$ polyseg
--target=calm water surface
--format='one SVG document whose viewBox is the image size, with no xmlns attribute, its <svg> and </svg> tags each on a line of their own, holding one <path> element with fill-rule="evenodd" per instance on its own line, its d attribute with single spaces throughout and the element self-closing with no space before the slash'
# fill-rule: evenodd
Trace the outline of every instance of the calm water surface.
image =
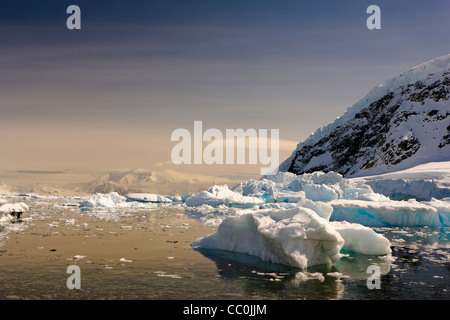
<svg viewBox="0 0 450 320">
<path fill-rule="evenodd" d="M 0 245 L 0 299 L 233 299 L 428 299 L 439 300 L 450 299 L 450 230 L 426 228 L 375 228 L 377 232 L 384 234 L 392 243 L 392 258 L 348 255 L 332 266 L 319 266 L 305 270 L 293 269 L 278 265 L 263 263 L 254 257 L 226 252 L 210 251 L 199 252 L 189 246 L 197 237 L 212 233 L 215 229 L 190 219 L 181 210 L 163 209 L 115 214 L 108 212 L 96 216 L 81 212 L 76 208 L 62 205 L 56 209 L 48 204 L 34 205 L 30 218 L 15 224 L 15 229 L 2 228 L 3 241 Z M 81 290 L 68 290 L 66 284 L 67 277 L 66 268 L 73 263 L 81 267 Z M 369 289 L 367 268 L 372 265 L 378 266 L 380 271 L 379 289 Z"/>
</svg>

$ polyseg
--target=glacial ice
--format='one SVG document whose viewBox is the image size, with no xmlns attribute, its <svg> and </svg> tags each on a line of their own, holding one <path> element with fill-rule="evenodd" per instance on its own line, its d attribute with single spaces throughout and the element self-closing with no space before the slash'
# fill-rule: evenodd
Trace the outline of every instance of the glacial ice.
<svg viewBox="0 0 450 320">
<path fill-rule="evenodd" d="M 432 198 L 439 199 L 450 197 L 450 161 L 442 161 L 440 162 L 431 162 L 415 166 L 405 170 L 397 171 L 378 175 L 355 178 L 355 180 L 359 180 L 370 186 L 377 193 L 387 196 L 393 200 L 406 200 L 412 198 L 423 201 L 430 201 Z"/>
<path fill-rule="evenodd" d="M 230 188 L 226 185 L 215 185 L 207 190 L 187 195 L 170 197 L 153 194 L 129 194 L 124 197 L 116 193 L 98 194 L 87 197 L 79 204 L 80 208 L 129 208 L 148 209 L 162 204 L 167 206 L 184 208 L 186 215 L 203 223 L 218 226 L 215 233 L 196 240 L 191 244 L 194 248 L 211 252 L 222 250 L 259 257 L 263 261 L 303 268 L 319 264 L 335 264 L 342 257 L 344 252 L 352 252 L 357 255 L 367 255 L 390 256 L 390 242 L 382 235 L 374 231 L 371 227 L 395 226 L 404 227 L 426 226 L 433 227 L 450 227 L 450 198 L 436 199 L 432 197 L 429 201 L 418 201 L 414 199 L 398 201 L 376 192 L 362 179 L 347 179 L 336 173 L 315 172 L 310 174 L 297 175 L 285 172 L 280 172 L 275 175 L 263 177 L 259 180 L 249 180 Z"/>
<path fill-rule="evenodd" d="M 346 221 L 374 227 L 387 226 L 417 226 L 446 227 L 450 226 L 450 197 L 438 199 L 431 197 L 430 201 L 402 200 L 391 200 L 388 196 L 374 192 L 364 179 L 359 178 L 347 179 L 334 172 L 316 172 L 309 174 L 297 175 L 287 172 L 280 172 L 275 175 L 264 177 L 259 180 L 251 180 L 240 183 L 230 189 L 227 185 L 216 185 L 206 190 L 183 196 L 165 196 L 143 193 L 128 194 L 124 197 L 114 192 L 107 194 L 97 194 L 87 197 L 79 204 L 79 208 L 140 208 L 145 209 L 152 208 L 157 204 L 173 205 L 185 207 L 187 214 L 204 222 L 215 224 L 219 223 L 228 216 L 238 214 L 234 211 L 248 208 L 280 210 L 293 208 L 298 206 L 311 209 L 321 217 L 333 221 Z"/>
<path fill-rule="evenodd" d="M 389 255 L 391 252 L 389 240 L 374 231 L 370 228 L 356 223 L 350 223 L 346 221 L 335 221 L 331 223 L 332 227 L 341 235 L 344 240 L 344 245 L 343 249 L 357 253 L 368 255 Z"/>
<path fill-rule="evenodd" d="M 341 258 L 341 249 L 365 255 L 387 255 L 391 253 L 390 243 L 385 237 L 362 225 L 345 222 L 330 222 L 309 208 L 297 207 L 292 209 L 276 210 L 269 209 L 257 210 L 253 212 L 246 211 L 242 215 L 225 219 L 219 226 L 217 232 L 194 241 L 192 247 L 202 250 L 223 250 L 248 254 L 259 257 L 263 261 L 282 264 L 294 267 L 305 268 L 321 264 L 333 264 Z"/>
<path fill-rule="evenodd" d="M 21 202 L 17 203 L 7 203 L 1 204 L 0 202 L 0 213 L 20 213 L 29 211 L 29 207 L 25 203 Z"/>
<path fill-rule="evenodd" d="M 127 201 L 127 198 L 118 194 L 117 192 L 112 192 L 107 194 L 96 193 L 98 194 L 88 196 L 85 200 L 79 203 L 79 208 L 87 210 L 91 209 L 106 208 L 148 208 L 148 205 L 143 203 L 135 201 Z M 149 205 L 152 205 L 151 202 Z"/>
<path fill-rule="evenodd" d="M 319 264 L 330 264 L 338 261 L 341 256 L 340 251 L 344 244 L 344 240 L 337 231 L 330 227 L 330 223 L 311 210 L 306 208 L 298 207 L 294 209 L 280 210 L 261 210 L 226 219 L 220 224 L 216 233 L 196 240 L 192 243 L 192 247 L 199 249 L 207 249 L 224 250 L 248 254 L 260 257 L 262 261 L 266 261 L 301 268 Z"/>
<path fill-rule="evenodd" d="M 260 198 L 247 196 L 240 194 L 229 189 L 227 185 L 220 185 L 222 186 L 215 185 L 207 190 L 195 193 L 189 196 L 185 201 L 186 206 L 200 206 L 206 204 L 212 206 L 226 205 L 231 207 L 248 208 L 258 205 L 263 204 L 264 200 L 260 199 Z"/>
<path fill-rule="evenodd" d="M 130 193 L 132 194 L 127 194 L 124 196 L 128 199 L 127 200 L 131 202 L 134 201 L 146 203 L 148 202 L 153 203 L 169 203 L 173 202 L 172 199 L 157 194 L 145 193 Z"/>
<path fill-rule="evenodd" d="M 371 187 L 359 179 L 347 179 L 336 173 L 330 172 L 326 173 L 318 172 L 298 176 L 291 173 L 280 172 L 276 175 L 264 177 L 260 180 L 250 180 L 236 185 L 231 190 L 244 196 L 258 198 L 266 201 L 256 209 L 249 209 L 231 212 L 217 209 L 208 211 L 208 222 L 215 218 L 221 222 L 216 233 L 198 239 L 192 243 L 193 247 L 200 250 L 223 250 L 254 255 L 265 261 L 303 268 L 319 264 L 336 263 L 345 251 L 361 255 L 391 256 L 390 241 L 370 228 L 374 226 L 420 226 L 441 227 L 450 226 L 450 197 L 438 200 L 433 198 L 429 201 L 395 201 L 384 195 L 375 193 Z M 195 208 L 190 207 L 191 212 L 196 212 Z M 203 212 L 207 208 L 199 206 Z"/>
<path fill-rule="evenodd" d="M 441 201 L 437 200 L 426 202 L 419 202 L 414 200 L 404 201 L 393 201 L 393 200 L 378 202 L 359 200 L 350 200 L 340 199 L 329 202 L 334 209 L 330 220 L 339 221 L 350 221 L 368 226 L 380 227 L 385 226 L 401 226 L 416 227 L 420 226 L 439 227 L 446 227 L 450 226 L 450 197 Z"/>
</svg>

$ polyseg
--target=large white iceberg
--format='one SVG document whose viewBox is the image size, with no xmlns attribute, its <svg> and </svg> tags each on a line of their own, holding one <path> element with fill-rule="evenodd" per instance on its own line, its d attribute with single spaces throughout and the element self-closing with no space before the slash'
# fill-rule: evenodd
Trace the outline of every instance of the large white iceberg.
<svg viewBox="0 0 450 320">
<path fill-rule="evenodd" d="M 196 240 L 192 243 L 192 247 L 200 249 L 215 249 L 243 253 L 258 256 L 261 260 L 301 268 L 306 268 L 313 265 L 334 263 L 340 259 L 340 251 L 344 243 L 343 237 L 331 227 L 328 222 L 309 209 L 299 207 L 294 209 L 279 211 L 264 210 L 226 219 L 221 223 L 216 233 Z"/>
<path fill-rule="evenodd" d="M 192 242 L 192 247 L 199 249 L 225 250 L 253 255 L 258 257 L 263 261 L 282 264 L 294 267 L 303 268 L 323 264 L 332 264 L 338 261 L 342 256 L 340 252 L 342 248 L 362 254 L 379 255 L 390 254 L 390 245 L 389 241 L 369 228 L 357 224 L 331 223 L 311 209 L 298 206 L 292 209 L 274 210 L 270 209 L 258 210 L 252 212 L 248 210 L 242 215 L 225 219 L 219 226 L 217 232 Z"/>
</svg>

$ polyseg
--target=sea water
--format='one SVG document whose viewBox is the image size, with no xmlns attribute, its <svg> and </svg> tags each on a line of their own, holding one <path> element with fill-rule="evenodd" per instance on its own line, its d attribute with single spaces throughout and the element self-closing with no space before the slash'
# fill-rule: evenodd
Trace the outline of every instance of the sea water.
<svg viewBox="0 0 450 320">
<path fill-rule="evenodd" d="M 216 227 L 206 226 L 198 221 L 190 219 L 181 208 L 176 209 L 160 207 L 152 210 L 83 212 L 66 200 L 60 199 L 29 202 L 33 210 L 22 219 L 1 228 L 2 242 L 0 246 L 0 299 L 172 299 L 181 300 L 205 299 L 209 300 L 220 299 L 328 299 L 426 299 L 441 300 L 450 298 L 450 228 L 433 228 L 425 227 L 409 228 L 391 227 L 374 229 L 391 241 L 392 257 L 356 255 L 348 252 L 335 264 L 318 266 L 302 270 L 260 261 L 257 257 L 223 251 L 199 251 L 190 247 L 190 243 L 198 237 L 213 233 Z M 81 272 L 81 289 L 70 289 L 66 286 L 68 265 L 79 265 Z M 368 272 L 370 266 L 376 266 L 379 271 L 377 288 L 369 288 L 375 274 Z"/>
</svg>

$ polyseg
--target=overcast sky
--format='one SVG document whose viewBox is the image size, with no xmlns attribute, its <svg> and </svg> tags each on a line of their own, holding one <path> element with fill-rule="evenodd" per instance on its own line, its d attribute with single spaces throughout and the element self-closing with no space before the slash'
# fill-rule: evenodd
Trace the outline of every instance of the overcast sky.
<svg viewBox="0 0 450 320">
<path fill-rule="evenodd" d="M 0 134 L 3 146 L 0 150 L 0 171 L 10 170 L 91 168 L 97 170 L 130 167 L 152 168 L 156 163 L 170 162 L 171 134 L 175 128 L 193 129 L 193 120 L 202 120 L 204 128 L 280 129 L 280 139 L 291 141 L 290 148 L 321 126 L 328 124 L 361 98 L 374 86 L 409 68 L 439 56 L 450 53 L 450 2 L 439 0 L 422 1 L 414 0 L 380 1 L 266 0 L 103 1 L 65 0 L 41 1 L 1 0 L 0 5 Z M 368 30 L 366 26 L 366 9 L 371 3 L 381 7 L 381 30 Z M 67 30 L 67 6 L 75 4 L 81 8 L 81 30 Z M 283 150 L 285 157 L 293 150 Z"/>
</svg>

